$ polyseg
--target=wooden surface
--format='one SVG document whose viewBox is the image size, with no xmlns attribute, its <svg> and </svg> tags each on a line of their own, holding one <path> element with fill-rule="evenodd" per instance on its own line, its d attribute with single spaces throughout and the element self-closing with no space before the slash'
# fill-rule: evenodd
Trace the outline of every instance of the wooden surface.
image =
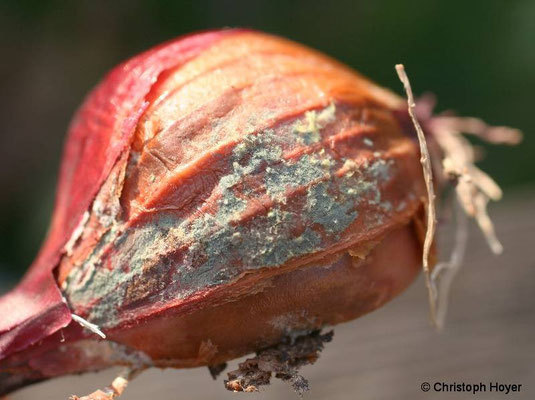
<svg viewBox="0 0 535 400">
<path fill-rule="evenodd" d="M 302 369 L 302 374 L 310 380 L 311 390 L 305 399 L 397 399 L 535 399 L 535 193 L 523 191 L 509 196 L 508 200 L 490 209 L 505 248 L 504 254 L 498 258 L 491 254 L 478 231 L 472 226 L 468 253 L 462 270 L 454 284 L 448 321 L 444 332 L 438 335 L 428 324 L 426 296 L 421 277 L 402 295 L 383 308 L 358 320 L 336 327 L 333 343 L 328 344 L 317 364 Z M 223 388 L 222 375 L 216 382 L 210 378 L 207 369 L 151 371 L 144 373 L 131 383 L 122 399 L 127 400 L 148 399 L 267 399 L 299 399 L 284 383 L 278 382 L 262 390 L 261 394 L 236 394 L 228 392 Z M 109 383 L 115 371 L 107 371 L 102 373 L 58 379 L 29 387 L 10 396 L 11 400 L 48 399 L 67 399 L 70 394 L 86 394 Z M 500 382 L 523 384 L 520 393 L 452 393 L 422 392 L 420 387 L 423 382 L 487 383 Z M 233 370 L 236 365 L 235 360 L 229 365 Z"/>
</svg>

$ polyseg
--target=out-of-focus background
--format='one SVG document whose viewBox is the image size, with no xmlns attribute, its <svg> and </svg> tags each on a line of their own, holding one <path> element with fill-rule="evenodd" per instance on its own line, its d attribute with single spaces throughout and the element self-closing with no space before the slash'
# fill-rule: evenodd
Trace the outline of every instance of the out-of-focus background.
<svg viewBox="0 0 535 400">
<path fill-rule="evenodd" d="M 506 255 L 497 259 L 490 256 L 476 233 L 465 274 L 456 289 L 460 296 L 453 302 L 451 328 L 442 336 L 435 336 L 427 325 L 424 296 L 421 282 L 416 283 L 407 294 L 378 312 L 342 328 L 318 366 L 311 367 L 315 398 L 378 398 L 420 398 L 419 379 L 499 379 L 522 382 L 531 392 L 520 393 L 517 398 L 533 398 L 535 381 L 532 337 L 535 332 L 533 313 L 534 258 L 530 250 L 535 232 L 535 99 L 535 0 L 448 0 L 311 1 L 307 0 L 171 1 L 165 0 L 119 1 L 0 0 L 0 191 L 0 293 L 10 287 L 31 263 L 46 232 L 52 208 L 63 139 L 70 118 L 85 95 L 109 69 L 121 61 L 164 40 L 193 31 L 228 26 L 250 27 L 285 36 L 320 50 L 352 66 L 380 84 L 402 93 L 393 66 L 399 62 L 404 62 L 416 93 L 431 91 L 439 97 L 438 111 L 453 109 L 464 115 L 479 116 L 489 123 L 515 126 L 525 132 L 525 141 L 515 149 L 483 145 L 487 158 L 479 164 L 505 188 L 504 204 L 490 209 L 497 218 L 497 229 L 506 244 Z M 204 384 L 206 372 L 172 372 L 150 374 L 124 398 L 151 395 L 169 399 L 182 391 L 190 398 L 209 398 L 223 396 L 221 382 Z M 80 393 L 92 380 L 72 380 L 38 386 L 12 398 L 60 398 L 68 388 Z M 287 397 L 285 387 L 266 392 L 265 398 Z"/>
</svg>

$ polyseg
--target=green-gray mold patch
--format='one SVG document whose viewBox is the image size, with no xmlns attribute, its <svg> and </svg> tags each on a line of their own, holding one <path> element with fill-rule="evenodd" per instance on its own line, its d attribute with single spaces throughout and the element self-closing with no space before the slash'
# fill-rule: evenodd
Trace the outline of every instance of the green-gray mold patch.
<svg viewBox="0 0 535 400">
<path fill-rule="evenodd" d="M 69 274 L 64 292 L 70 303 L 76 307 L 83 307 L 97 300 L 90 313 L 89 318 L 93 321 L 106 327 L 109 323 L 117 317 L 116 307 L 122 302 L 126 289 L 136 278 L 142 274 L 145 267 L 158 262 L 159 256 L 167 252 L 168 228 L 152 224 L 133 228 L 114 238 L 113 245 L 115 249 L 112 254 L 111 264 L 115 268 L 113 270 L 103 267 L 97 257 L 103 257 L 103 253 L 94 254 L 85 261 L 80 267 L 76 268 Z M 103 250 L 106 246 L 101 243 L 97 246 Z M 121 266 L 128 266 L 128 270 L 121 270 Z"/>
<path fill-rule="evenodd" d="M 358 215 L 357 211 L 351 209 L 355 209 L 355 200 L 359 193 L 351 192 L 349 198 L 344 200 L 340 199 L 340 196 L 328 193 L 329 183 L 323 182 L 309 188 L 307 195 L 306 211 L 309 216 L 310 220 L 314 223 L 320 224 L 327 233 L 339 233 L 345 230 L 355 220 Z"/>
<path fill-rule="evenodd" d="M 273 167 L 267 167 L 264 180 L 266 188 L 266 191 L 271 198 L 280 200 L 284 198 L 284 194 L 287 189 L 295 188 L 307 185 L 325 176 L 330 172 L 328 170 L 329 164 L 325 165 L 318 157 L 311 156 L 306 154 L 294 162 L 285 161 Z"/>
<path fill-rule="evenodd" d="M 391 160 L 386 161 L 381 158 L 376 159 L 369 167 L 367 171 L 371 177 L 379 180 L 384 181 L 389 180 L 391 172 L 391 168 L 394 162 Z"/>
<path fill-rule="evenodd" d="M 291 230 L 299 221 L 301 216 L 295 213 L 282 210 L 277 206 L 264 216 L 259 217 L 250 227 L 239 227 L 238 229 L 243 239 L 239 244 L 237 249 L 240 259 L 245 261 L 245 265 L 247 269 L 255 269 L 265 267 L 271 267 L 281 265 L 292 258 L 318 250 L 321 243 L 321 238 L 318 233 L 307 228 L 301 235 L 297 236 Z"/>
<path fill-rule="evenodd" d="M 247 227 L 240 226 L 235 228 L 229 224 L 217 226 L 216 231 L 212 230 L 214 226 L 210 217 L 204 217 L 202 223 L 195 222 L 193 232 L 197 239 L 193 249 L 203 254 L 204 258 L 203 263 L 194 269 L 178 269 L 176 276 L 187 288 L 188 292 L 193 292 L 201 288 L 217 285 L 229 281 L 244 271 L 280 265 L 292 258 L 315 251 L 321 243 L 321 237 L 317 232 L 307 229 L 300 235 L 295 237 L 290 228 L 298 221 L 299 215 L 275 208 L 265 215 L 259 216 Z M 211 231 L 210 236 L 206 233 Z"/>
<path fill-rule="evenodd" d="M 269 129 L 259 134 L 250 134 L 245 137 L 242 142 L 236 145 L 233 151 L 233 161 L 240 161 L 245 157 L 250 156 L 249 161 L 246 166 L 250 171 L 248 173 L 252 172 L 264 162 L 271 162 L 279 160 L 282 157 L 281 138 L 276 135 L 272 130 Z"/>
<path fill-rule="evenodd" d="M 304 119 L 296 122 L 293 127 L 293 132 L 299 137 L 298 141 L 308 145 L 319 142 L 321 138 L 320 130 L 335 119 L 336 108 L 334 103 L 330 103 L 330 105 L 319 112 L 315 111 L 316 110 L 306 112 Z"/>
<path fill-rule="evenodd" d="M 162 212 L 143 226 L 128 229 L 122 233 L 111 233 L 103 239 L 94 252 L 80 267 L 74 268 L 68 278 L 64 292 L 70 303 L 83 307 L 94 299 L 99 300 L 89 309 L 88 319 L 106 328 L 116 325 L 126 316 L 117 312 L 117 308 L 125 307 L 126 295 L 147 279 L 144 275 L 148 269 L 152 273 L 148 295 L 160 302 L 186 297 L 205 288 L 229 282 L 244 272 L 267 267 L 277 267 L 296 257 L 322 251 L 359 217 L 357 209 L 360 202 L 367 201 L 388 211 L 393 207 L 387 202 L 381 203 L 380 182 L 390 179 L 392 163 L 379 159 L 359 169 L 354 162 L 345 162 L 352 167 L 340 177 L 332 169 L 345 160 L 335 160 L 323 150 L 311 155 L 306 154 L 295 160 L 282 160 L 283 146 L 291 143 L 288 138 L 275 135 L 273 131 L 268 130 L 258 135 L 249 135 L 234 148 L 231 160 L 231 171 L 221 178 L 214 192 L 218 208 L 213 215 L 207 212 L 181 220 L 171 213 Z M 265 213 L 257 215 L 244 225 L 235 224 L 247 206 L 247 188 L 238 185 L 247 175 L 264 173 L 264 189 L 277 203 Z M 286 188 L 307 187 L 307 193 L 301 209 L 286 211 L 284 194 Z M 113 272 L 101 266 L 102 249 L 113 241 L 114 250 L 106 262 L 114 267 Z M 172 275 L 172 282 L 166 286 L 162 277 Z M 328 120 L 328 116 L 316 117 L 321 121 Z M 301 226 L 300 233 L 294 231 L 295 226 Z M 181 251 L 180 257 L 173 258 L 177 251 Z M 175 261 L 178 265 L 169 262 L 169 255 Z M 119 271 L 122 266 L 128 266 L 127 270 Z"/>
<path fill-rule="evenodd" d="M 337 236 L 350 226 L 358 216 L 357 207 L 362 201 L 366 201 L 370 204 L 375 205 L 385 211 L 391 211 L 392 207 L 391 203 L 387 201 L 381 201 L 381 193 L 378 184 L 391 178 L 392 161 L 386 161 L 379 159 L 360 170 L 352 160 L 347 160 L 344 164 L 345 174 L 336 180 L 325 181 L 312 186 L 308 189 L 305 214 L 314 223 L 321 225 L 326 232 Z"/>
<path fill-rule="evenodd" d="M 380 203 L 380 207 L 387 212 L 391 212 L 392 210 L 392 206 L 391 202 L 387 201 L 384 201 Z"/>
<path fill-rule="evenodd" d="M 238 220 L 242 212 L 246 209 L 247 205 L 247 201 L 242 199 L 238 197 L 230 190 L 226 190 L 223 194 L 222 199 L 218 203 L 219 207 L 216 216 L 217 221 L 222 225 L 226 224 L 230 221 L 234 220 Z"/>
</svg>

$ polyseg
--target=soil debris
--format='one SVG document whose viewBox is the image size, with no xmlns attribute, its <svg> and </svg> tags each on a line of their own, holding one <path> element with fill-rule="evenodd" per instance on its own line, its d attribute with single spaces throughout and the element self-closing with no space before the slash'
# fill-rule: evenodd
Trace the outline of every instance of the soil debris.
<svg viewBox="0 0 535 400">
<path fill-rule="evenodd" d="M 295 338 L 287 337 L 281 343 L 257 352 L 256 356 L 248 359 L 238 365 L 238 369 L 227 373 L 229 379 L 225 381 L 225 386 L 228 390 L 236 392 L 257 392 L 261 386 L 270 384 L 272 376 L 288 383 L 300 397 L 309 390 L 308 380 L 298 373 L 301 367 L 308 364 L 313 364 L 319 357 L 319 353 L 324 349 L 324 344 L 331 341 L 334 334 L 332 330 L 324 334 L 319 331 L 315 331 L 309 334 Z"/>
</svg>

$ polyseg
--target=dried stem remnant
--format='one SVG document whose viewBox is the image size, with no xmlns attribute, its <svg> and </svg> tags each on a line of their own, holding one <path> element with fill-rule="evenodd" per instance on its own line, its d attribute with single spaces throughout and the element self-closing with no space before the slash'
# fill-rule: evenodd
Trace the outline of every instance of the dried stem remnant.
<svg viewBox="0 0 535 400">
<path fill-rule="evenodd" d="M 257 352 L 257 356 L 240 363 L 238 369 L 228 373 L 229 380 L 225 381 L 226 388 L 231 391 L 256 392 L 261 385 L 268 385 L 273 374 L 278 378 L 290 384 L 297 393 L 301 396 L 309 390 L 308 381 L 298 373 L 299 368 L 307 364 L 312 364 L 319 358 L 319 352 L 323 349 L 324 343 L 332 341 L 333 331 L 321 334 L 318 330 L 308 335 L 301 336 L 293 340 L 288 338 L 279 344 Z"/>
<path fill-rule="evenodd" d="M 427 210 L 427 228 L 424 242 L 423 255 L 423 265 L 428 293 L 431 320 L 433 324 L 437 325 L 436 312 L 436 295 L 430 274 L 429 257 L 430 250 L 433 242 L 436 226 L 435 196 L 433 184 L 433 173 L 428 149 L 424 133 L 415 115 L 414 110 L 415 104 L 411 86 L 402 64 L 396 64 L 396 70 L 399 78 L 403 84 L 407 95 L 408 107 L 408 111 L 417 132 L 421 155 L 421 162 L 428 195 Z"/>
</svg>

